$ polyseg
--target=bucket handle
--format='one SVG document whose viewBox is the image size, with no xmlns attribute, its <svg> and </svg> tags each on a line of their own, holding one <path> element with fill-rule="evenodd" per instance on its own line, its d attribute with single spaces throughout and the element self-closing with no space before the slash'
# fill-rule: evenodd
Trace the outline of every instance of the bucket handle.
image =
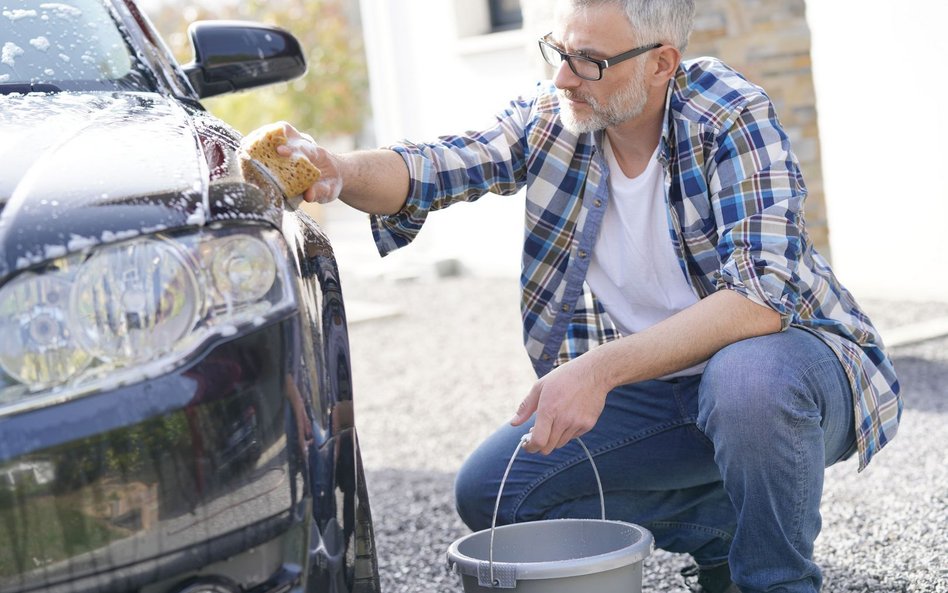
<svg viewBox="0 0 948 593">
<path fill-rule="evenodd" d="M 508 463 L 501 482 L 496 499 L 492 518 L 489 549 L 489 570 L 490 588 L 501 587 L 501 582 L 495 578 L 493 555 L 494 541 L 494 535 L 499 507 L 504 487 L 514 461 L 520 449 L 529 442 L 532 434 L 528 433 L 521 438 Z M 593 457 L 585 444 L 580 437 L 575 437 L 582 448 L 592 466 L 598 490 L 600 501 L 601 516 L 602 520 L 606 520 L 604 494 L 598 470 Z"/>
</svg>

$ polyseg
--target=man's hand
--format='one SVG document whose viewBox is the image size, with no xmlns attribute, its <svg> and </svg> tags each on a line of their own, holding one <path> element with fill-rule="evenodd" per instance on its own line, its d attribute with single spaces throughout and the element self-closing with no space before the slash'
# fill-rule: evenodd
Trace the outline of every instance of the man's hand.
<svg viewBox="0 0 948 593">
<path fill-rule="evenodd" d="M 301 154 L 320 170 L 320 178 L 302 195 L 307 202 L 327 203 L 336 200 L 342 191 L 343 181 L 340 173 L 338 160 L 334 154 L 319 146 L 311 136 L 299 131 L 287 122 L 279 122 L 283 127 L 287 139 L 287 143 L 278 147 L 276 152 L 285 157 L 290 157 L 296 154 Z"/>
<path fill-rule="evenodd" d="M 296 153 L 307 159 L 320 170 L 321 178 L 302 194 L 307 202 L 327 203 L 339 199 L 350 206 L 369 214 L 390 215 L 398 213 L 404 207 L 409 191 L 409 179 L 408 168 L 403 158 L 395 150 L 384 149 L 339 153 L 333 153 L 319 146 L 310 135 L 301 132 L 285 121 L 269 125 L 282 126 L 287 142 L 277 148 L 278 155 L 288 158 Z"/>
<path fill-rule="evenodd" d="M 603 410 L 606 396 L 610 389 L 597 375 L 596 369 L 588 367 L 593 358 L 584 355 L 555 369 L 535 383 L 529 394 L 523 401 L 511 422 L 514 427 L 525 423 L 536 411 L 536 419 L 530 440 L 524 447 L 529 452 L 547 454 L 591 430 L 595 425 Z"/>
<path fill-rule="evenodd" d="M 602 412 L 608 392 L 616 386 L 654 379 L 692 366 L 709 358 L 724 346 L 746 338 L 780 331 L 781 321 L 778 313 L 731 290 L 720 290 L 684 310 L 643 331 L 600 345 L 552 371 L 537 382 L 511 421 L 514 426 L 522 425 L 536 411 L 536 419 L 531 440 L 525 447 L 529 451 L 547 454 L 593 428 Z"/>
</svg>

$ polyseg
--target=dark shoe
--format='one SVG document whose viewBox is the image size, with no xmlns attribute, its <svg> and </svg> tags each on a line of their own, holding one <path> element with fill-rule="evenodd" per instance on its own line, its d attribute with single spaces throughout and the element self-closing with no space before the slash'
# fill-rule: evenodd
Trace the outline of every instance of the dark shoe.
<svg viewBox="0 0 948 593">
<path fill-rule="evenodd" d="M 741 593 L 738 587 L 731 580 L 729 564 L 725 563 L 714 567 L 704 568 L 696 566 L 690 566 L 681 570 L 681 574 L 684 578 L 687 588 L 693 593 Z"/>
</svg>

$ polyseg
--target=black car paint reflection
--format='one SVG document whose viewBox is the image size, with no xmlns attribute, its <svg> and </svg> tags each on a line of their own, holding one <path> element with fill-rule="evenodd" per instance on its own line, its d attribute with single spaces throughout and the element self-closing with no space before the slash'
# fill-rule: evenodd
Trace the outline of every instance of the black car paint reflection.
<svg viewBox="0 0 948 593">
<path fill-rule="evenodd" d="M 6 414 L 0 400 L 0 591 L 15 593 L 38 591 L 176 593 L 203 582 L 235 591 L 305 591 L 316 592 L 379 591 L 372 525 L 353 415 L 350 361 L 344 304 L 334 254 L 326 236 L 312 218 L 292 207 L 267 177 L 239 164 L 239 135 L 200 107 L 201 83 L 195 69 L 183 74 L 132 1 L 107 4 L 141 62 L 135 78 L 153 82 L 155 88 L 84 92 L 81 86 L 62 93 L 0 94 L 0 286 L 25 270 L 42 270 L 50 253 L 79 253 L 128 238 L 257 225 L 281 231 L 298 309 L 267 316 L 231 334 L 216 333 L 186 357 L 160 373 L 57 401 L 54 397 Z M 113 143 L 108 163 L 95 158 L 105 137 Z M 12 380 L 0 373 L 0 391 Z"/>
</svg>

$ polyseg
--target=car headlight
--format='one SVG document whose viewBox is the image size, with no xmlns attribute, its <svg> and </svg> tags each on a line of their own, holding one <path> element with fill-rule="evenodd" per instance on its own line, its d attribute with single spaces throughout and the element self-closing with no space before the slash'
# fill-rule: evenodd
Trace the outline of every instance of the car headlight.
<svg viewBox="0 0 948 593">
<path fill-rule="evenodd" d="M 42 403 L 44 396 L 54 396 L 57 401 L 103 387 L 138 381 L 159 370 L 166 371 L 187 360 L 189 355 L 215 334 L 230 336 L 244 327 L 254 327 L 266 319 L 294 310 L 296 305 L 285 244 L 277 231 L 253 226 L 239 226 L 187 234 L 140 237 L 49 261 L 39 269 L 25 271 L 0 287 L 0 369 L 13 381 L 0 382 L 0 414 Z"/>
<path fill-rule="evenodd" d="M 50 276 L 25 273 L 0 288 L 0 366 L 12 377 L 23 384 L 34 385 L 55 384 L 66 380 L 78 373 L 90 363 L 91 355 L 77 347 L 67 323 L 70 283 L 64 279 Z"/>
<path fill-rule="evenodd" d="M 72 285 L 69 312 L 76 339 L 85 351 L 104 361 L 131 363 L 143 360 L 151 360 L 172 351 L 176 345 L 196 324 L 204 299 L 194 266 L 189 264 L 181 249 L 168 242 L 152 239 L 143 239 L 100 249 L 81 266 Z"/>
<path fill-rule="evenodd" d="M 231 303 L 239 305 L 251 301 L 258 300 L 265 295 L 272 285 L 276 274 L 276 265 L 265 244 L 258 239 L 248 236 L 233 236 L 222 240 L 221 244 L 213 254 L 210 268 L 215 286 L 221 296 Z"/>
</svg>

